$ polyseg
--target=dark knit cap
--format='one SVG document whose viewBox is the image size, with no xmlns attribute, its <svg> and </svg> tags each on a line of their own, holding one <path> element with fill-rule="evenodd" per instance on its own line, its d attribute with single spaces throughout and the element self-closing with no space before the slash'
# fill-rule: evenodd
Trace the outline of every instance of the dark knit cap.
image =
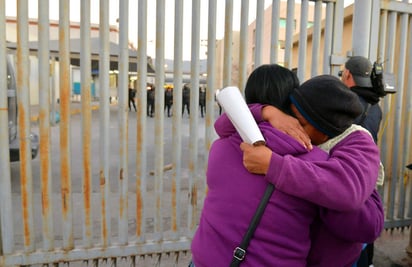
<svg viewBox="0 0 412 267">
<path fill-rule="evenodd" d="M 371 62 L 367 58 L 360 56 L 352 56 L 345 64 L 345 68 L 349 70 L 352 75 L 355 82 L 357 86 L 362 87 L 372 87 L 371 76 L 372 66 Z"/>
<path fill-rule="evenodd" d="M 303 83 L 300 87 L 294 90 L 290 97 L 292 102 L 305 119 L 317 129 L 331 138 L 336 136 L 344 132 L 362 112 L 362 106 L 357 95 L 352 91 L 336 77 L 329 75 L 321 75 L 312 78 Z"/>
</svg>

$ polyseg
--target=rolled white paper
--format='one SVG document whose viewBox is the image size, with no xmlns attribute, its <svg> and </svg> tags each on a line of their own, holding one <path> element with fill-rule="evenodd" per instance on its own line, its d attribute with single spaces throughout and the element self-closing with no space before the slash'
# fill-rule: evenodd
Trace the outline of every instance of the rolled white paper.
<svg viewBox="0 0 412 267">
<path fill-rule="evenodd" d="M 216 98 L 221 107 L 222 107 L 244 142 L 255 145 L 265 144 L 264 138 L 255 120 L 242 95 L 237 87 L 226 87 L 216 92 Z"/>
</svg>

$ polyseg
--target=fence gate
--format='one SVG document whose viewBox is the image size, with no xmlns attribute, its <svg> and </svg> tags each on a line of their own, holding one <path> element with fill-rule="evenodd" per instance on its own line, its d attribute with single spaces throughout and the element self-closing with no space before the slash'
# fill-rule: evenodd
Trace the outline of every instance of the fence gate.
<svg viewBox="0 0 412 267">
<path fill-rule="evenodd" d="M 0 0 L 0 76 L 9 78 L 0 81 L 0 266 L 186 266 L 190 260 L 190 243 L 198 222 L 205 193 L 205 169 L 210 146 L 215 137 L 213 123 L 219 112 L 214 97 L 215 89 L 234 84 L 243 89 L 249 72 L 261 64 L 275 61 L 296 70 L 301 80 L 323 73 L 336 74 L 346 57 L 345 34 L 347 15 L 343 0 L 313 1 L 305 0 L 271 1 L 163 0 L 115 1 L 105 0 L 59 1 L 58 9 L 49 11 L 51 0 L 39 0 L 36 7 L 29 0 L 11 1 Z M 411 1 L 388 1 L 356 0 L 354 7 L 351 53 L 385 60 L 384 68 L 396 74 L 398 93 L 385 97 L 382 104 L 385 115 L 380 143 L 387 181 L 381 192 L 386 205 L 387 228 L 408 226 L 411 222 L 411 182 L 404 166 L 411 161 L 411 110 L 412 70 Z M 164 89 L 166 71 L 165 49 L 173 45 L 173 117 L 164 117 Z M 205 46 L 207 50 L 206 83 L 206 116 L 201 118 L 198 110 L 199 90 L 203 76 L 200 70 L 201 51 Z M 181 116 L 183 79 L 185 75 L 190 75 L 190 116 Z M 18 124 L 19 162 L 10 162 L 9 139 L 13 134 L 9 125 Z M 77 60 L 80 67 L 80 102 L 72 102 L 72 64 Z M 137 112 L 128 112 L 128 90 L 132 74 L 137 78 L 135 83 Z M 15 37 L 11 42 L 6 13 L 11 4 L 17 7 Z M 155 117 L 147 117 L 147 98 L 148 84 L 155 89 Z M 71 14 L 79 14 L 78 46 L 73 44 Z M 113 44 L 110 17 L 115 12 L 118 19 L 118 39 Z M 52 40 L 50 12 L 58 13 L 57 37 Z M 190 46 L 190 72 L 183 73 L 183 52 Z M 17 96 L 17 120 L 10 120 L 12 93 Z M 37 35 L 33 35 L 29 10 L 37 9 Z M 167 19 L 172 15 L 174 40 L 166 39 Z M 96 25 L 91 25 L 91 18 L 98 9 L 98 43 L 93 41 Z M 269 5 L 271 10 L 270 42 L 264 32 Z M 32 147 L 35 140 L 32 133 L 39 135 L 39 154 L 32 160 Z M 10 58 L 14 59 L 15 83 L 11 82 L 7 66 Z M 33 56 L 37 61 L 36 93 L 29 90 L 33 85 Z M 111 102 L 113 77 L 116 73 L 117 101 Z M 155 42 L 155 60 L 148 57 L 148 46 Z M 55 121 L 55 93 L 59 96 L 58 110 L 59 122 Z M 299 30 L 296 34 L 295 11 L 300 11 Z M 234 33 L 234 21 L 239 24 L 239 41 Z M 201 25 L 208 25 L 206 37 L 201 36 Z M 249 17 L 252 10 L 256 19 L 251 25 Z M 96 95 L 91 95 L 92 82 L 96 87 Z M 58 43 L 58 50 L 52 49 L 53 40 Z M 34 95 L 38 100 L 38 105 L 31 105 Z M 219 42 L 225 53 L 218 54 Z M 33 113 L 39 114 L 36 121 L 31 120 Z M 262 48 L 270 43 L 269 53 Z M 155 41 L 147 37 L 155 33 Z M 131 32 L 137 33 L 134 41 Z M 114 61 L 117 69 L 111 69 Z M 183 39 L 189 33 L 190 39 Z"/>
</svg>

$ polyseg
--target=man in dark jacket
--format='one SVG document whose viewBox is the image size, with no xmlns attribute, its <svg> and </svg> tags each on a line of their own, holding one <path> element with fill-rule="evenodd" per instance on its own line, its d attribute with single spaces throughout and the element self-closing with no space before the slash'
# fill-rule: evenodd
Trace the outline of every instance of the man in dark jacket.
<svg viewBox="0 0 412 267">
<path fill-rule="evenodd" d="M 188 86 L 186 85 L 184 85 L 182 92 L 182 115 L 183 117 L 185 106 L 188 114 L 189 116 L 190 114 L 190 90 Z"/>
<path fill-rule="evenodd" d="M 379 129 L 382 118 L 382 111 L 379 105 L 380 98 L 384 96 L 378 88 L 374 88 L 371 81 L 372 65 L 370 61 L 366 58 L 361 56 L 353 56 L 345 64 L 344 70 L 339 73 L 343 82 L 354 92 L 359 96 L 359 99 L 363 106 L 363 113 L 353 122 L 368 130 L 371 134 L 376 144 L 377 142 Z M 373 244 L 368 244 L 362 252 L 356 267 L 366 267 L 372 265 L 374 249 Z"/>
<path fill-rule="evenodd" d="M 168 85 L 165 91 L 165 109 L 167 109 L 167 116 L 170 117 L 171 115 L 171 109 L 173 101 L 173 94 L 172 87 Z"/>
<path fill-rule="evenodd" d="M 135 96 L 136 92 L 135 89 L 131 88 L 130 89 L 129 87 L 128 92 L 129 104 L 128 102 L 129 111 L 131 111 L 131 104 L 132 104 L 135 111 L 137 111 L 135 101 Z"/>
<path fill-rule="evenodd" d="M 147 116 L 152 117 L 154 116 L 155 106 L 155 88 L 153 85 L 151 88 L 147 90 Z"/>
<path fill-rule="evenodd" d="M 206 89 L 201 87 L 199 87 L 199 104 L 201 113 L 201 117 L 203 118 L 206 112 Z"/>
</svg>

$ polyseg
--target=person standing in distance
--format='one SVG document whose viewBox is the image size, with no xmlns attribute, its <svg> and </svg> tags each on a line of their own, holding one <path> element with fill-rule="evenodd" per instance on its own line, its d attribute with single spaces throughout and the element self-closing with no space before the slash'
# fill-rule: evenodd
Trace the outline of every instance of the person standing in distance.
<svg viewBox="0 0 412 267">
<path fill-rule="evenodd" d="M 137 111 L 135 101 L 135 97 L 136 93 L 135 89 L 134 89 L 130 87 L 129 89 L 128 87 L 128 94 L 129 104 L 128 102 L 129 111 L 131 111 L 131 104 L 132 104 L 135 111 L 135 112 Z"/>
<path fill-rule="evenodd" d="M 344 70 L 339 73 L 341 77 L 342 82 L 346 84 L 351 90 L 357 94 L 364 108 L 363 113 L 356 119 L 354 123 L 360 125 L 368 130 L 373 136 L 375 143 L 377 143 L 377 137 L 382 117 L 382 112 L 379 105 L 380 97 L 385 96 L 380 93 L 378 89 L 373 87 L 371 79 L 372 65 L 370 61 L 366 58 L 361 56 L 353 56 L 345 64 Z"/>
<path fill-rule="evenodd" d="M 351 90 L 357 94 L 363 107 L 363 113 L 353 122 L 368 130 L 371 134 L 376 144 L 378 141 L 378 133 L 382 117 L 382 111 L 379 105 L 380 97 L 385 96 L 381 93 L 380 93 L 378 88 L 374 88 L 371 81 L 372 65 L 368 58 L 361 56 L 353 56 L 345 63 L 343 71 L 338 72 L 342 82 L 346 84 Z M 373 243 L 367 245 L 363 250 L 357 263 L 357 267 L 366 267 L 374 264 L 373 263 L 374 246 Z"/>
<path fill-rule="evenodd" d="M 186 85 L 184 85 L 182 92 L 182 117 L 183 117 L 185 106 L 187 111 L 187 112 L 190 117 L 190 88 Z"/>
</svg>

